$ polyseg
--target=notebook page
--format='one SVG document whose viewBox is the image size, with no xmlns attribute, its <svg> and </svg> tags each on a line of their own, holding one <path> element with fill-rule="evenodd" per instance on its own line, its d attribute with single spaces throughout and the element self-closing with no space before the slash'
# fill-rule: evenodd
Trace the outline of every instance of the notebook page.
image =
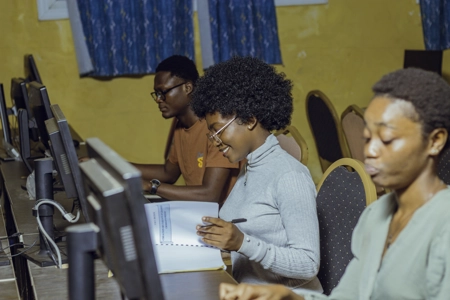
<svg viewBox="0 0 450 300">
<path fill-rule="evenodd" d="M 158 245 L 154 247 L 157 265 L 158 269 L 158 273 L 173 273 L 178 272 L 201 271 L 212 270 L 227 269 L 222 259 L 221 254 L 219 249 L 215 248 L 191 246 Z"/>
<path fill-rule="evenodd" d="M 204 216 L 218 217 L 218 204 L 209 202 L 181 201 L 168 201 L 159 203 L 149 203 L 145 204 L 146 213 L 152 238 L 154 244 L 190 245 L 200 245 L 207 246 L 196 233 L 196 225 L 203 225 L 202 218 Z"/>
</svg>

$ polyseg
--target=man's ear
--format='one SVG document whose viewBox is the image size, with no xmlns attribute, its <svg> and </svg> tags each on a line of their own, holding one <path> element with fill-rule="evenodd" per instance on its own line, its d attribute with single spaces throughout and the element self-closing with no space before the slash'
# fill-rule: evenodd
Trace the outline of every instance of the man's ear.
<svg viewBox="0 0 450 300">
<path fill-rule="evenodd" d="M 184 85 L 184 89 L 186 93 L 187 95 L 188 93 L 188 95 L 192 93 L 194 88 L 193 83 L 191 81 L 187 81 Z"/>
</svg>

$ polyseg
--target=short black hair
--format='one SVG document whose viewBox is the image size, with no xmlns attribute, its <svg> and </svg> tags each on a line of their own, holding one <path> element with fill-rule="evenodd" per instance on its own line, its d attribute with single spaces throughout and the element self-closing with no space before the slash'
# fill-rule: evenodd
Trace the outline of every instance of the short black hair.
<svg viewBox="0 0 450 300">
<path fill-rule="evenodd" d="M 383 76 L 372 88 L 376 96 L 384 96 L 393 99 L 401 99 L 410 102 L 414 107 L 419 117 L 419 122 L 421 122 L 423 134 L 426 138 L 435 128 L 445 128 L 450 134 L 450 85 L 436 73 L 415 68 L 408 68 L 406 69 L 401 69 Z M 446 146 L 448 146 L 448 140 Z"/>
<path fill-rule="evenodd" d="M 199 74 L 196 67 L 194 62 L 186 56 L 178 55 L 174 55 L 165 59 L 159 63 L 156 69 L 156 73 L 161 71 L 162 72 L 170 72 L 172 77 L 175 76 L 192 82 L 195 84 L 198 78 L 199 78 Z"/>
<path fill-rule="evenodd" d="M 219 113 L 224 116 L 235 116 L 246 124 L 252 117 L 257 119 L 263 128 L 270 131 L 283 128 L 289 125 L 293 108 L 293 101 L 291 93 L 292 87 L 291 81 L 285 78 L 285 74 L 276 72 L 275 68 L 254 57 L 234 57 L 227 61 L 216 64 L 206 71 L 204 76 L 197 81 L 197 87 L 193 94 L 192 108 L 198 117 L 203 118 L 208 114 Z"/>
</svg>

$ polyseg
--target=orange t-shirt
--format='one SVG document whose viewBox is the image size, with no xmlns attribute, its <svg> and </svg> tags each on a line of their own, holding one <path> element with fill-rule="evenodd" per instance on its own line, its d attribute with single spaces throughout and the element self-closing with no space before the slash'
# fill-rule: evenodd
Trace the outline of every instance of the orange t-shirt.
<svg viewBox="0 0 450 300">
<path fill-rule="evenodd" d="M 221 201 L 219 204 L 222 204 L 231 190 L 235 183 L 239 172 L 239 163 L 230 163 L 213 143 L 209 141 L 206 135 L 209 131 L 207 127 L 206 121 L 203 119 L 197 121 L 194 125 L 187 129 L 178 124 L 174 132 L 173 140 L 168 158 L 170 162 L 179 166 L 185 182 L 187 186 L 198 185 L 202 185 L 203 180 L 206 168 L 210 167 L 219 168 L 225 168 L 232 169 L 231 175 L 228 180 L 222 192 Z"/>
</svg>

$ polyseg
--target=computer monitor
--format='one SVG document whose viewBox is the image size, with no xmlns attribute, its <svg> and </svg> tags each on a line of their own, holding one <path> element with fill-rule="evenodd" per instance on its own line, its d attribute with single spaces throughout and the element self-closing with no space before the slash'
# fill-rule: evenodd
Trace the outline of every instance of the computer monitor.
<svg viewBox="0 0 450 300">
<path fill-rule="evenodd" d="M 12 140 L 11 133 L 9 118 L 9 115 L 12 114 L 10 109 L 7 108 L 5 99 L 4 94 L 3 84 L 0 83 L 0 114 L 2 129 L 3 136 L 2 137 L 3 140 L 1 144 L 2 146 L 0 152 L 0 159 L 4 161 L 10 161 L 14 160 L 18 155 L 18 151 L 14 148 Z"/>
<path fill-rule="evenodd" d="M 73 174 L 68 161 L 68 157 L 63 143 L 61 134 L 59 130 L 58 125 L 55 119 L 51 117 L 51 119 L 45 121 L 46 126 L 50 140 L 49 142 L 50 150 L 54 162 L 54 166 L 57 172 L 57 176 L 63 184 L 64 190 L 67 198 L 78 198 L 78 194 L 75 183 Z"/>
<path fill-rule="evenodd" d="M 89 138 L 87 144 L 90 160 L 80 163 L 81 172 L 86 188 L 88 202 L 94 217 L 93 221 L 99 228 L 100 241 L 102 245 L 98 248 L 100 256 L 104 259 L 116 278 L 125 297 L 129 299 L 164 299 L 163 293 L 159 277 L 144 207 L 145 199 L 142 194 L 141 175 L 139 171 L 97 138 Z M 69 269 L 69 281 L 73 280 L 70 268 Z M 69 262 L 71 253 L 69 251 Z"/>
<path fill-rule="evenodd" d="M 20 108 L 18 111 L 18 117 L 17 115 L 19 133 L 20 145 L 20 155 L 23 162 L 27 169 L 30 174 L 33 172 L 34 166 L 31 165 L 29 160 L 31 156 L 29 133 L 28 120 L 28 112 L 24 109 Z"/>
<path fill-rule="evenodd" d="M 434 72 L 442 76 L 442 68 L 443 52 L 439 50 L 405 50 L 404 55 L 404 68 L 412 67 Z"/>
<path fill-rule="evenodd" d="M 39 140 L 39 136 L 35 120 L 32 116 L 32 113 L 29 104 L 28 93 L 27 89 L 26 80 L 22 78 L 12 78 L 11 83 L 11 97 L 14 107 L 16 114 L 17 114 L 20 108 L 26 110 L 29 120 L 28 124 L 29 132 L 29 136 L 32 140 L 36 142 Z"/>
<path fill-rule="evenodd" d="M 49 149 L 49 137 L 45 125 L 45 121 L 54 117 L 50 108 L 50 101 L 48 95 L 47 90 L 45 86 L 35 81 L 34 81 L 29 84 L 28 89 L 29 109 L 32 114 L 32 118 L 35 120 L 39 135 L 39 139 L 46 149 Z"/>
<path fill-rule="evenodd" d="M 87 223 L 90 221 L 87 209 L 87 203 L 80 170 L 78 162 L 78 157 L 76 151 L 70 132 L 69 125 L 59 105 L 55 104 L 50 106 L 54 119 L 47 120 L 46 124 L 53 150 L 52 153 L 58 172 L 61 176 L 64 189 L 68 198 L 78 198 L 78 207 L 81 207 L 82 214 Z"/>
<path fill-rule="evenodd" d="M 3 140 L 8 143 L 12 145 L 10 126 L 8 114 L 8 110 L 6 104 L 4 93 L 3 84 L 0 83 L 0 115 L 2 128 L 3 136 Z"/>
<path fill-rule="evenodd" d="M 76 212 L 81 214 L 88 223 L 89 219 L 86 208 L 87 207 L 80 170 L 78 164 L 78 159 L 69 129 L 68 123 L 58 105 L 52 105 L 50 108 L 54 117 L 44 121 L 46 133 L 49 137 L 49 149 L 53 158 L 45 158 L 51 161 L 50 172 L 46 168 L 48 176 L 44 184 L 51 184 L 51 192 L 47 192 L 52 196 L 45 197 L 52 199 L 55 188 L 54 181 L 51 182 L 54 168 L 58 171 L 58 177 L 63 184 L 65 195 L 65 199 L 72 199 L 74 205 L 77 209 Z M 42 238 L 40 244 L 24 252 L 23 256 L 42 267 L 54 265 L 54 261 L 50 259 L 50 251 L 45 246 L 44 240 Z M 53 232 L 53 212 L 47 212 L 45 215 L 47 225 L 44 227 L 47 232 Z M 26 111 L 19 108 L 19 130 L 24 127 L 20 125 L 27 121 Z M 36 196 L 39 197 L 38 190 L 43 191 L 48 191 L 50 187 L 44 187 L 37 179 L 36 173 Z M 34 169 L 35 163 L 32 167 L 26 158 L 24 162 L 30 172 Z M 49 234 L 51 238 L 55 243 L 60 241 L 55 235 Z M 26 143 L 27 132 L 22 132 L 21 136 Z M 64 264 L 65 259 L 64 251 L 61 251 L 61 259 Z M 29 153 L 21 153 L 23 157 L 28 157 Z M 58 247 L 64 248 L 64 244 L 59 244 Z M 27 147 L 21 147 L 21 149 L 27 149 Z M 38 169 L 34 170 L 39 173 Z"/>
<path fill-rule="evenodd" d="M 30 82 L 35 81 L 42 84 L 42 81 L 37 68 L 33 55 L 27 53 L 24 57 L 24 69 L 25 77 L 29 83 Z"/>
</svg>

